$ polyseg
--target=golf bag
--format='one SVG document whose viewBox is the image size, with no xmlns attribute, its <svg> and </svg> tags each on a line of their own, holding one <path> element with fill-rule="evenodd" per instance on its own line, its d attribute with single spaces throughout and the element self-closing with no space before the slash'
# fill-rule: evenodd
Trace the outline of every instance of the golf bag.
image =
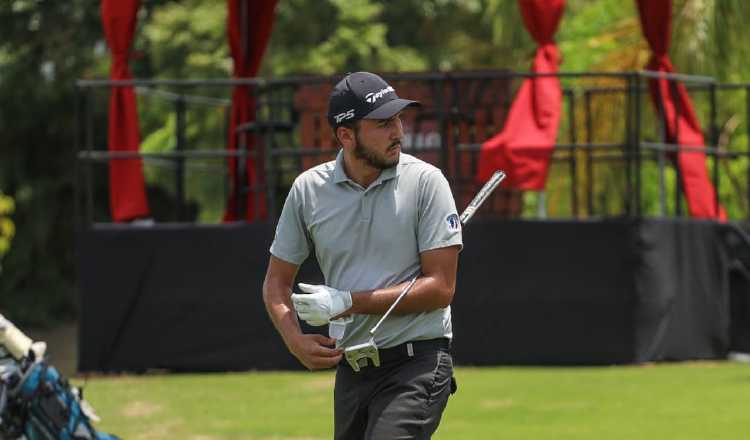
<svg viewBox="0 0 750 440">
<path fill-rule="evenodd" d="M 90 421 L 98 419 L 88 403 L 83 400 L 80 389 L 71 386 L 59 373 L 56 369 L 44 360 L 45 343 L 32 342 L 0 314 L 0 440 L 118 440 L 115 436 L 97 432 Z M 25 352 L 23 356 L 18 355 Z"/>
</svg>

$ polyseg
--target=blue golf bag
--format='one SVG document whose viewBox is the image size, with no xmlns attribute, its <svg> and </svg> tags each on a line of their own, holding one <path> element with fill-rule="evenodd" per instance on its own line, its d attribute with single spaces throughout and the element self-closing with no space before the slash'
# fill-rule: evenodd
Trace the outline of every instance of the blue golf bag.
<svg viewBox="0 0 750 440">
<path fill-rule="evenodd" d="M 25 349 L 29 347 L 26 355 L 19 357 L 18 338 L 13 340 L 14 345 L 9 348 L 10 343 L 5 344 L 10 338 L 0 338 L 0 440 L 119 440 L 115 436 L 97 432 L 92 425 L 91 418 L 96 418 L 90 406 L 83 400 L 81 390 L 70 385 L 66 379 L 62 377 L 56 369 L 44 360 L 44 351 L 47 345 L 36 343 L 32 348 L 30 340 L 22 340 L 26 345 L 20 344 Z M 4 323 L 0 322 L 0 333 L 4 330 L 1 324 L 10 324 L 6 319 Z"/>
<path fill-rule="evenodd" d="M 24 435 L 27 440 L 114 440 L 117 438 L 110 435 L 96 432 L 87 416 L 82 409 L 80 391 L 70 386 L 66 380 L 62 378 L 54 367 L 42 362 L 38 362 L 31 365 L 21 383 L 17 393 L 17 397 L 27 412 L 27 418 L 24 427 Z"/>
</svg>

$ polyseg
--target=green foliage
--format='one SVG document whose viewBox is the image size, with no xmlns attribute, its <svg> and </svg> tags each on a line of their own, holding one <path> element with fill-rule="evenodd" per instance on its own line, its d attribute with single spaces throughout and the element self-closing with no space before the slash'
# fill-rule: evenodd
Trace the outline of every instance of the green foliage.
<svg viewBox="0 0 750 440">
<path fill-rule="evenodd" d="M 742 82 L 747 80 L 750 70 L 746 61 L 750 53 L 750 47 L 747 43 L 750 39 L 750 5 L 745 0 L 675 0 L 673 8 L 674 20 L 671 55 L 675 64 L 680 71 L 687 73 L 715 76 L 722 81 Z"/>
<path fill-rule="evenodd" d="M 5 147 L 0 148 L 0 185 L 15 202 L 15 222 L 18 226 L 13 246 L 5 259 L 3 275 L 0 279 L 0 308 L 18 323 L 43 322 L 52 316 L 69 317 L 72 312 L 72 289 L 74 274 L 72 243 L 73 220 L 72 199 L 73 187 L 72 162 L 74 115 L 71 109 L 74 100 L 71 85 L 75 79 L 84 75 L 91 63 L 95 43 L 101 38 L 97 16 L 98 8 L 90 8 L 90 2 L 80 0 L 62 2 L 13 1 L 0 3 L 0 87 L 0 101 L 3 105 L 0 115 L 0 129 Z M 49 304 L 49 311 L 42 307 L 43 302 Z"/>
<path fill-rule="evenodd" d="M 147 20 L 143 20 L 136 42 L 136 47 L 144 51 L 145 58 L 139 61 L 136 70 L 140 70 L 140 76 L 158 78 L 225 78 L 231 75 L 232 65 L 226 34 L 226 2 L 199 0 L 184 0 L 186 1 L 168 3 L 153 10 Z"/>
<path fill-rule="evenodd" d="M 525 57 L 533 50 L 533 44 L 520 23 L 520 17 L 514 1 L 479 0 L 403 0 L 396 2 L 369 0 L 344 1 L 340 0 L 289 0 L 279 2 L 274 30 L 261 74 L 277 76 L 292 74 L 338 74 L 349 71 L 368 70 L 392 72 L 491 68 L 506 67 Z"/>
<path fill-rule="evenodd" d="M 0 1 L 0 131 L 3 135 L 3 146 L 0 150 L 0 188 L 15 201 L 14 221 L 16 228 L 13 244 L 3 262 L 3 273 L 0 279 L 0 310 L 19 325 L 46 325 L 75 316 L 74 203 L 76 128 L 75 111 L 76 95 L 73 85 L 76 79 L 107 74 L 107 55 L 101 27 L 98 3 L 87 0 L 74 0 L 59 2 L 28 0 Z M 100 135 L 106 125 L 106 104 L 95 109 L 94 120 Z M 147 18 L 151 10 L 167 2 L 154 0 L 145 5 L 143 17 Z"/>
<path fill-rule="evenodd" d="M 389 26 L 383 20 L 382 15 L 385 5 L 369 0 L 333 0 L 322 2 L 292 0 L 279 3 L 273 38 L 268 53 L 268 62 L 274 75 L 285 75 L 295 73 L 333 74 L 345 71 L 373 69 L 386 71 L 423 70 L 427 67 L 426 59 L 413 47 L 388 45 L 387 37 Z M 336 26 L 329 25 L 336 22 Z"/>
<path fill-rule="evenodd" d="M 9 196 L 4 195 L 0 190 L 0 262 L 3 256 L 9 251 L 12 239 L 15 234 L 15 225 L 11 217 L 15 209 L 15 204 L 13 199 Z M 0 266 L 0 275 L 2 272 L 2 266 Z"/>
<path fill-rule="evenodd" d="M 232 75 L 232 65 L 226 34 L 226 3 L 200 0 L 190 0 L 177 3 L 170 3 L 155 10 L 143 25 L 137 43 L 148 55 L 139 63 L 145 77 L 173 79 L 204 78 L 226 78 Z M 221 150 L 225 148 L 227 136 L 224 127 L 229 105 L 229 87 L 202 87 L 166 90 L 174 95 L 159 94 L 165 91 L 141 90 L 138 105 L 142 136 L 141 150 L 150 153 L 174 151 L 177 147 L 176 93 L 186 93 L 190 96 L 218 98 L 205 103 L 187 103 L 183 149 Z M 224 204 L 224 163 L 218 160 L 213 163 L 186 162 L 186 200 L 189 205 L 200 207 L 198 221 L 212 223 L 220 222 Z M 144 169 L 147 184 L 153 188 L 158 188 L 171 198 L 175 195 L 175 164 L 162 161 L 146 162 Z"/>
<path fill-rule="evenodd" d="M 556 38 L 563 57 L 562 71 L 584 71 L 588 70 L 605 71 L 629 71 L 642 69 L 644 60 L 639 63 L 637 56 L 638 49 L 645 49 L 645 41 L 642 36 L 634 1 L 608 0 L 599 0 L 594 2 L 576 1 L 567 1 L 565 13 L 561 21 Z"/>
</svg>

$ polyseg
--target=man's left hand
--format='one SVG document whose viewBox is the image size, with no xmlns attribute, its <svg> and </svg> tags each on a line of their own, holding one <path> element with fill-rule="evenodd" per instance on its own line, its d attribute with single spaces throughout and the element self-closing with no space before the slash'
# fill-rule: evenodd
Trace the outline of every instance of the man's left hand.
<svg viewBox="0 0 750 440">
<path fill-rule="evenodd" d="M 351 293 L 347 291 L 343 291 L 324 285 L 313 285 L 302 283 L 298 283 L 299 288 L 307 294 L 299 294 L 295 293 L 290 296 L 300 319 L 307 321 L 311 325 L 316 326 L 325 325 L 332 318 L 340 315 L 352 307 L 352 300 Z"/>
</svg>

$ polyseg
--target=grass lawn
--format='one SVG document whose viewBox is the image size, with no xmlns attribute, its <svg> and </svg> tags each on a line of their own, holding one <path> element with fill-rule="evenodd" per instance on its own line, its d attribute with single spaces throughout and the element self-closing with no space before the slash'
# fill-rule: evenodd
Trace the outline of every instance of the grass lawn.
<svg viewBox="0 0 750 440">
<path fill-rule="evenodd" d="M 576 368 L 456 368 L 459 392 L 451 398 L 435 439 L 631 440 L 722 440 L 740 440 L 750 437 L 750 365 L 725 362 L 694 362 L 640 366 Z M 250 372 L 229 374 L 117 376 L 88 378 L 84 394 L 104 420 L 97 427 L 128 440 L 309 439 L 330 439 L 332 435 L 332 401 L 333 373 Z"/>
</svg>

